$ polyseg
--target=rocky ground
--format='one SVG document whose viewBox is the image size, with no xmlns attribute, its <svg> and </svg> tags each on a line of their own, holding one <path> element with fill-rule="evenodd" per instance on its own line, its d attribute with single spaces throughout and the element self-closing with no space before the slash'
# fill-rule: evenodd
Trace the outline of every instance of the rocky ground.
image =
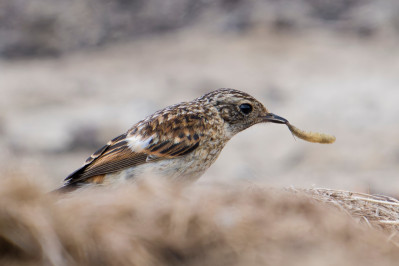
<svg viewBox="0 0 399 266">
<path fill-rule="evenodd" d="M 399 154 L 398 125 L 399 112 L 397 83 L 399 70 L 398 38 L 390 36 L 367 39 L 328 32 L 279 33 L 256 30 L 243 34 L 216 35 L 202 29 L 194 29 L 145 38 L 138 41 L 121 43 L 106 47 L 78 52 L 59 57 L 12 61 L 0 61 L 0 83 L 1 167 L 2 171 L 21 171 L 45 177 L 54 187 L 60 184 L 63 178 L 80 165 L 96 148 L 127 129 L 135 122 L 156 110 L 177 102 L 190 100 L 206 92 L 222 87 L 229 87 L 244 90 L 259 99 L 273 112 L 286 118 L 302 129 L 333 133 L 338 139 L 334 145 L 313 144 L 294 139 L 286 127 L 279 125 L 258 125 L 233 138 L 212 168 L 207 172 L 201 181 L 214 180 L 246 179 L 250 182 L 265 181 L 272 186 L 324 187 L 397 194 L 399 190 L 398 167 Z"/>
<path fill-rule="evenodd" d="M 162 7 L 156 0 L 125 7 L 122 0 L 115 6 L 102 1 L 95 5 L 89 1 L 75 2 L 65 7 L 61 1 L 29 3 L 21 1 L 1 1 L 0 54 L 0 167 L 2 173 L 18 172 L 49 181 L 49 189 L 60 185 L 64 177 L 81 165 L 92 152 L 145 116 L 168 105 L 192 99 L 217 88 L 226 87 L 244 90 L 259 99 L 273 112 L 286 118 L 301 129 L 332 133 L 338 138 L 334 145 L 318 145 L 295 140 L 283 125 L 259 125 L 249 129 L 232 139 L 216 162 L 200 181 L 244 179 L 248 182 L 265 182 L 272 186 L 323 187 L 399 195 L 399 142 L 398 138 L 399 96 L 398 84 L 399 63 L 397 19 L 394 15 L 398 7 L 395 1 L 300 1 L 295 5 L 282 1 L 216 1 L 212 4 L 205 2 L 193 7 L 186 1 L 165 1 Z"/>
</svg>

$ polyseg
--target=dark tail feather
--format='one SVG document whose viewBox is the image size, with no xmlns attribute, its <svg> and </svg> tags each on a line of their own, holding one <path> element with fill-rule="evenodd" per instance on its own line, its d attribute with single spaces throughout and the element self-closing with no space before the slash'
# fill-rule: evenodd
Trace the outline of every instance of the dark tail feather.
<svg viewBox="0 0 399 266">
<path fill-rule="evenodd" d="M 73 183 L 71 184 L 67 184 L 61 187 L 50 192 L 50 193 L 55 194 L 62 194 L 71 192 L 79 188 L 79 186 L 77 184 Z"/>
<path fill-rule="evenodd" d="M 78 182 L 76 182 L 85 170 L 87 166 L 88 165 L 84 165 L 73 172 L 68 176 L 64 179 L 65 184 L 61 187 L 50 192 L 53 193 L 66 193 L 71 192 L 79 188 Z"/>
</svg>

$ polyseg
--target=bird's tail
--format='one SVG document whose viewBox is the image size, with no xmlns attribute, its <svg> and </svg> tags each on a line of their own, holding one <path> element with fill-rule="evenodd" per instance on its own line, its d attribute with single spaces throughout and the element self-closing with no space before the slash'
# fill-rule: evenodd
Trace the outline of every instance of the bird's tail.
<svg viewBox="0 0 399 266">
<path fill-rule="evenodd" d="M 61 187 L 50 192 L 50 193 L 55 194 L 61 194 L 68 193 L 74 191 L 78 188 L 78 185 L 74 183 L 70 184 L 67 184 Z"/>
</svg>

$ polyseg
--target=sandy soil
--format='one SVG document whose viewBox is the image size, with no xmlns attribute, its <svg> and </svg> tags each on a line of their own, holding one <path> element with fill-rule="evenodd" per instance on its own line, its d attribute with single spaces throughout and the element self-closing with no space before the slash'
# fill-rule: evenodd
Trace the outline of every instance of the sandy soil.
<svg viewBox="0 0 399 266">
<path fill-rule="evenodd" d="M 317 32 L 280 34 L 256 31 L 222 36 L 202 30 L 191 29 L 181 32 L 150 37 L 134 42 L 116 44 L 105 48 L 80 52 L 57 58 L 13 61 L 0 61 L 0 167 L 2 172 L 22 172 L 34 178 L 40 176 L 49 182 L 49 189 L 60 185 L 64 177 L 81 165 L 90 154 L 110 139 L 123 132 L 140 119 L 156 110 L 177 102 L 189 100 L 220 87 L 229 87 L 244 90 L 259 99 L 273 112 L 286 118 L 299 128 L 334 134 L 338 138 L 334 145 L 318 145 L 295 140 L 283 125 L 261 125 L 251 128 L 232 139 L 217 161 L 199 182 L 239 179 L 251 182 L 267 182 L 270 186 L 323 187 L 399 195 L 399 138 L 399 124 L 398 85 L 399 61 L 398 40 L 387 36 L 364 38 Z"/>
</svg>

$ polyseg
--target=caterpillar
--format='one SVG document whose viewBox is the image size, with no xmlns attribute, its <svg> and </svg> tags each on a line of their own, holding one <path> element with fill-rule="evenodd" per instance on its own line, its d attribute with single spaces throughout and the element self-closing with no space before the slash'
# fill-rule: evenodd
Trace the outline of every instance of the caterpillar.
<svg viewBox="0 0 399 266">
<path fill-rule="evenodd" d="M 312 132 L 307 132 L 299 129 L 288 122 L 286 124 L 289 129 L 292 133 L 295 136 L 306 141 L 316 143 L 329 144 L 334 143 L 336 139 L 335 136 L 330 135 L 322 133 Z"/>
</svg>

